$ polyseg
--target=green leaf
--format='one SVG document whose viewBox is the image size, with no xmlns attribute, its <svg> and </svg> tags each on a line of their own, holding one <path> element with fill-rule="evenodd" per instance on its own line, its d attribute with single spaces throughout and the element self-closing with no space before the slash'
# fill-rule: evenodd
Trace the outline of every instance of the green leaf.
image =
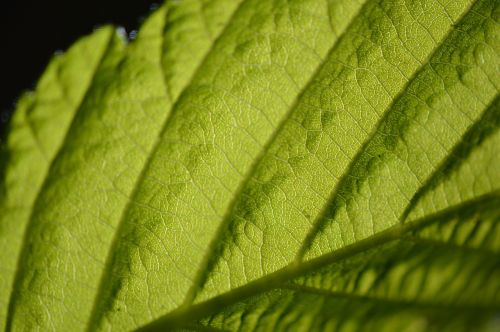
<svg viewBox="0 0 500 332">
<path fill-rule="evenodd" d="M 136 40 L 128 44 L 109 26 L 84 38 L 51 62 L 34 91 L 21 97 L 8 132 L 0 185 L 0 326 L 10 330 L 106 330 L 159 329 L 271 331 L 276 330 L 498 330 L 500 303 L 500 6 L 497 0 L 325 0 L 211 0 L 168 1 L 145 21 Z"/>
</svg>

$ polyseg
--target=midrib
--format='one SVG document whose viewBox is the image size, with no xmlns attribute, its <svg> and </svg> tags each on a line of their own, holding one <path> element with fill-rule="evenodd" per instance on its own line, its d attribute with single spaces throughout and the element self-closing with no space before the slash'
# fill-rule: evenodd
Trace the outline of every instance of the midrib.
<svg viewBox="0 0 500 332">
<path fill-rule="evenodd" d="M 350 245 L 316 258 L 298 263 L 294 262 L 283 268 L 266 276 L 200 303 L 194 304 L 188 308 L 182 307 L 138 329 L 137 331 L 160 331 L 178 328 L 214 313 L 223 308 L 241 301 L 249 297 L 274 289 L 282 287 L 285 282 L 331 264 L 343 261 L 355 255 L 390 242 L 401 239 L 408 233 L 419 229 L 439 221 L 450 219 L 472 209 L 480 209 L 484 206 L 494 203 L 500 204 L 500 191 L 496 191 L 456 205 L 414 221 L 406 223 L 399 223 L 381 232 Z"/>
</svg>

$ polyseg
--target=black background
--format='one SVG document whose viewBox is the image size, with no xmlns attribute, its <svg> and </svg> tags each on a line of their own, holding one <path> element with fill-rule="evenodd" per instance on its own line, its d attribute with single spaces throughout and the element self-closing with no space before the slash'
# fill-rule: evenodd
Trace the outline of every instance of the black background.
<svg viewBox="0 0 500 332">
<path fill-rule="evenodd" d="M 143 19 L 158 2 L 145 0 L 13 0 L 0 3 L 0 64 L 1 68 L 0 105 L 0 144 L 4 135 L 5 128 L 18 97 L 26 90 L 33 89 L 38 79 L 54 53 L 59 50 L 65 50 L 77 39 L 82 36 L 91 33 L 95 27 L 109 23 L 124 27 L 128 33 L 138 27 Z"/>
</svg>

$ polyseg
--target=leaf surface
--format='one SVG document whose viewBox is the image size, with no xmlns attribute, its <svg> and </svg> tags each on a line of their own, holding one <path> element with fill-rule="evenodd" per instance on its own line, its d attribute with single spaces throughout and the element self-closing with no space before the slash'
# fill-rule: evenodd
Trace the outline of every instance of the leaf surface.
<svg viewBox="0 0 500 332">
<path fill-rule="evenodd" d="M 108 26 L 77 42 L 67 53 L 53 60 L 34 92 L 21 98 L 10 127 L 0 190 L 0 272 L 1 324 L 9 330 L 115 330 L 184 328 L 194 330 L 422 330 L 496 330 L 500 308 L 500 225 L 500 56 L 500 6 L 496 0 L 383 0 L 207 1 L 169 1 L 150 16 L 129 46 Z"/>
</svg>

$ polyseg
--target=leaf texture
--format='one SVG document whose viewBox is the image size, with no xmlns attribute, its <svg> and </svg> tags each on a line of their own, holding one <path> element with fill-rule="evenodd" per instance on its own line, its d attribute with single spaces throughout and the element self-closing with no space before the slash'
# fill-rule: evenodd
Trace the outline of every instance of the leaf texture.
<svg viewBox="0 0 500 332">
<path fill-rule="evenodd" d="M 129 44 L 109 26 L 82 39 L 50 63 L 35 91 L 22 96 L 10 125 L 0 184 L 0 326 L 10 330 L 170 330 L 174 329 L 247 331 L 302 330 L 495 330 L 499 327 L 500 301 L 500 74 L 500 4 L 494 0 L 269 0 L 167 1 L 145 21 L 136 39 Z"/>
</svg>

